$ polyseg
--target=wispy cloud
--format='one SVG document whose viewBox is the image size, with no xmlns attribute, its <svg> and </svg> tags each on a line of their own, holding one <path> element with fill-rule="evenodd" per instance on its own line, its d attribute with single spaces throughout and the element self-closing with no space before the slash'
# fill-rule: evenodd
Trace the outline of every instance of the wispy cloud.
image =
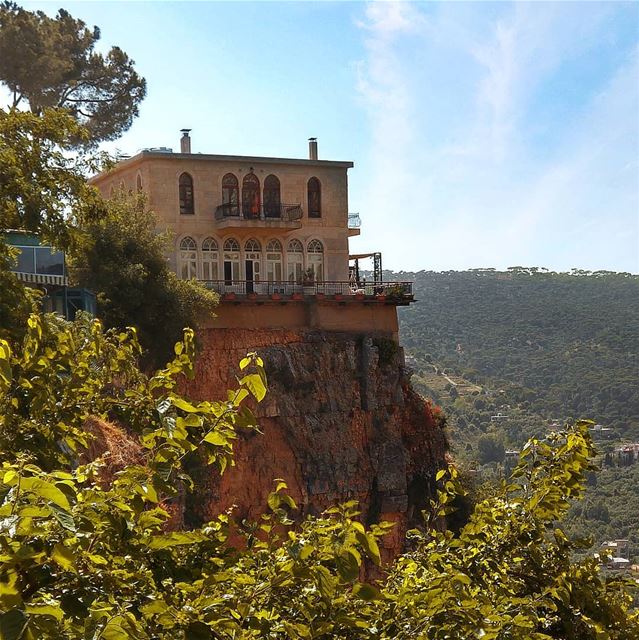
<svg viewBox="0 0 639 640">
<path fill-rule="evenodd" d="M 490 14 L 483 4 L 475 7 L 378 3 L 369 5 L 360 24 L 368 57 L 360 64 L 357 89 L 369 118 L 373 142 L 368 161 L 370 188 L 360 196 L 367 229 L 383 238 L 389 266 L 420 268 L 457 268 L 532 263 L 558 269 L 578 266 L 639 271 L 638 225 L 639 185 L 636 162 L 639 139 L 639 74 L 636 45 L 621 36 L 627 15 L 617 15 L 615 6 L 550 4 L 502 5 Z M 611 41 L 602 49 L 611 32 L 621 41 Z M 605 66 L 598 57 L 607 56 Z"/>
</svg>

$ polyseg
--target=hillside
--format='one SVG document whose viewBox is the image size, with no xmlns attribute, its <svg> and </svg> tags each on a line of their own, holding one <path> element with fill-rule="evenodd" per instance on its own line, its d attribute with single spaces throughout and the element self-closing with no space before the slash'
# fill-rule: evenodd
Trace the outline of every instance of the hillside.
<svg viewBox="0 0 639 640">
<path fill-rule="evenodd" d="M 413 374 L 412 382 L 419 391 L 442 405 L 448 416 L 453 450 L 458 459 L 482 470 L 482 477 L 490 477 L 508 457 L 507 450 L 516 450 L 531 435 L 542 435 L 567 421 L 582 417 L 592 419 L 604 429 L 595 434 L 600 452 L 611 451 L 625 442 L 639 442 L 639 276 L 606 272 L 590 273 L 575 271 L 569 274 L 517 268 L 504 272 L 489 270 L 438 273 L 428 272 L 387 274 L 389 279 L 414 279 L 416 304 L 400 310 L 401 336 Z M 638 471 L 605 468 L 587 500 L 591 504 L 608 503 L 609 512 L 599 521 L 600 509 L 575 513 L 575 528 L 593 533 L 599 539 L 605 536 L 633 536 L 638 546 L 639 515 L 625 513 L 625 506 L 639 497 L 639 488 L 632 480 Z M 616 486 L 616 497 L 627 494 L 627 499 L 610 500 L 606 487 Z"/>
</svg>

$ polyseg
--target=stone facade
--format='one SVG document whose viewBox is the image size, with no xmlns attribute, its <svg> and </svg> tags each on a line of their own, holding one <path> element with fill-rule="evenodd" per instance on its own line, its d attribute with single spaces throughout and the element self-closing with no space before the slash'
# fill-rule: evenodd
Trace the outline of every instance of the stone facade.
<svg viewBox="0 0 639 640">
<path fill-rule="evenodd" d="M 348 236 L 360 232 L 348 229 L 348 196 L 347 171 L 354 163 L 314 160 L 212 155 L 146 150 L 133 157 L 122 161 L 110 172 L 96 176 L 92 181 L 106 198 L 121 189 L 128 191 L 142 190 L 147 195 L 149 206 L 158 218 L 158 229 L 170 231 L 175 240 L 175 249 L 168 257 L 173 268 L 178 274 L 205 280 L 225 280 L 225 257 L 224 246 L 227 240 L 234 238 L 239 246 L 238 271 L 232 279 L 264 281 L 269 279 L 266 251 L 269 241 L 278 240 L 281 247 L 280 267 L 272 270 L 271 279 L 289 281 L 291 270 L 289 263 L 299 258 L 289 255 L 290 240 L 299 240 L 303 249 L 302 272 L 314 265 L 308 251 L 310 242 L 318 240 L 323 251 L 321 272 L 317 280 L 332 281 L 347 281 L 349 276 L 348 263 Z M 265 181 L 268 176 L 275 176 L 279 182 L 278 202 L 290 208 L 282 215 L 264 216 L 268 195 L 265 190 Z M 226 175 L 237 178 L 237 209 L 224 211 L 223 181 Z M 188 175 L 192 182 L 192 213 L 181 213 L 180 177 Z M 318 181 L 320 190 L 319 217 L 309 215 L 309 183 L 313 178 Z M 260 186 L 256 209 L 251 209 L 244 192 L 246 176 Z M 191 259 L 186 253 L 180 256 L 184 238 L 191 238 L 195 243 L 195 274 L 183 265 Z M 202 251 L 209 237 L 217 244 L 216 269 L 211 271 L 205 263 L 211 258 Z M 247 241 L 255 239 L 260 250 L 252 273 L 248 273 L 247 261 L 255 256 L 248 256 Z M 300 219 L 290 220 L 287 211 L 300 212 Z M 227 212 L 239 214 L 222 217 Z"/>
</svg>

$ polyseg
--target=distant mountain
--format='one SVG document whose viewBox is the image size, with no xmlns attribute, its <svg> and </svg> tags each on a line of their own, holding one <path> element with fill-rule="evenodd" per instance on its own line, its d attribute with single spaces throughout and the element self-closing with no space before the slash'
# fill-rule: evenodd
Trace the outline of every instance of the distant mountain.
<svg viewBox="0 0 639 640">
<path fill-rule="evenodd" d="M 484 269 L 459 272 L 386 273 L 387 280 L 414 280 L 415 304 L 400 310 L 400 334 L 413 374 L 413 384 L 420 392 L 440 403 L 448 415 L 454 455 L 472 466 L 484 463 L 488 472 L 494 462 L 507 463 L 508 450 L 517 450 L 531 435 L 542 435 L 569 420 L 588 417 L 601 426 L 595 434 L 602 452 L 611 451 L 623 442 L 639 442 L 639 276 L 606 272 L 585 272 L 557 273 L 517 267 L 505 272 Z M 633 527 L 639 554 L 639 513 L 628 522 L 624 512 L 625 499 L 611 500 L 601 487 L 593 487 L 587 501 L 592 508 L 582 508 L 574 515 L 580 522 L 578 529 L 593 532 L 598 539 L 606 535 L 627 536 Z M 639 468 L 622 472 L 608 469 L 601 476 L 609 487 L 616 477 L 639 478 Z M 635 481 L 629 488 L 618 482 L 616 497 L 629 490 L 628 501 L 639 504 L 639 487 Z M 598 508 L 607 501 L 610 513 Z M 594 515 L 605 517 L 595 526 Z"/>
</svg>

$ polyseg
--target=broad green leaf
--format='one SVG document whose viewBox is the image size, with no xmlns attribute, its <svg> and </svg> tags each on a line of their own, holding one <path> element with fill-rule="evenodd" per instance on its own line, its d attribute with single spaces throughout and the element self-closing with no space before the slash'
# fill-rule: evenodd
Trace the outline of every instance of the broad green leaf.
<svg viewBox="0 0 639 640">
<path fill-rule="evenodd" d="M 382 595 L 380 591 L 375 587 L 369 584 L 363 583 L 357 583 L 353 588 L 353 593 L 358 597 L 364 600 L 369 601 L 377 600 L 382 599 Z"/>
<path fill-rule="evenodd" d="M 60 543 L 57 543 L 52 551 L 51 558 L 61 567 L 66 570 L 74 570 L 75 554 L 67 547 Z"/>
<path fill-rule="evenodd" d="M 30 605 L 27 605 L 25 609 L 27 614 L 34 615 L 39 615 L 52 616 L 59 622 L 63 619 L 64 613 L 59 605 L 43 604 L 34 604 Z"/>
<path fill-rule="evenodd" d="M 259 374 L 249 374 L 240 379 L 240 384 L 246 387 L 252 394 L 258 402 L 262 401 L 266 394 L 266 388 L 262 379 Z"/>
<path fill-rule="evenodd" d="M 0 636 L 1 640 L 19 640 L 22 636 L 29 619 L 21 609 L 13 608 L 0 616 Z"/>
<path fill-rule="evenodd" d="M 208 443 L 217 446 L 224 446 L 228 444 L 227 438 L 217 431 L 210 431 L 204 436 L 203 440 Z"/>
</svg>

